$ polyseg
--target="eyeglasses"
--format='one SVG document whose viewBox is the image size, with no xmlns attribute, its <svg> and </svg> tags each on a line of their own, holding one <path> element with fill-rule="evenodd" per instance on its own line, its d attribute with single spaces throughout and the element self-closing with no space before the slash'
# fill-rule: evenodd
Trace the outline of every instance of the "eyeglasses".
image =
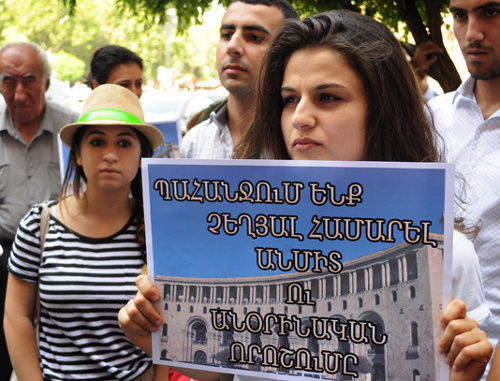
<svg viewBox="0 0 500 381">
<path fill-rule="evenodd" d="M 13 75 L 6 73 L 0 73 L 0 82 L 2 90 L 6 91 L 7 90 L 12 90 L 16 88 L 19 81 L 21 81 L 23 87 L 27 89 L 31 89 L 35 87 L 38 82 L 37 75 L 33 73 L 29 73 L 22 75 Z"/>
</svg>

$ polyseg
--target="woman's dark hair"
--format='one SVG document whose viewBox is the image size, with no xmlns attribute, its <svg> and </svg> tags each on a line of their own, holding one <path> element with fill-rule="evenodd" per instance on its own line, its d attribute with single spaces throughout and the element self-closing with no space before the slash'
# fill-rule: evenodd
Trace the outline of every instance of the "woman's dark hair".
<svg viewBox="0 0 500 381">
<path fill-rule="evenodd" d="M 281 96 L 281 87 L 287 62 L 294 52 L 302 49 L 326 47 L 340 54 L 345 58 L 362 81 L 366 95 L 368 107 L 366 118 L 366 159 L 370 161 L 423 162 L 440 161 L 436 141 L 437 135 L 424 110 L 424 103 L 413 71 L 409 65 L 400 44 L 387 27 L 370 17 L 344 10 L 321 13 L 302 20 L 287 20 L 278 30 L 264 58 L 257 93 L 255 116 L 240 144 L 236 148 L 236 157 L 240 158 L 289 159 L 281 131 L 281 115 L 283 107 Z"/>
<path fill-rule="evenodd" d="M 87 125 L 81 127 L 75 132 L 69 154 L 67 166 L 59 198 L 59 203 L 68 195 L 73 194 L 76 198 L 81 200 L 84 196 L 84 185 L 88 181 L 81 166 L 77 164 L 76 153 L 80 151 L 82 139 L 89 126 Z M 141 169 L 139 168 L 136 175 L 132 181 L 130 190 L 133 202 L 132 217 L 136 220 L 137 226 L 137 240 L 141 245 L 145 245 L 145 233 L 143 207 Z M 151 157 L 153 153 L 152 145 L 142 132 L 136 129 L 132 128 L 136 135 L 140 143 L 141 153 L 141 157 Z"/>
<path fill-rule="evenodd" d="M 112 70 L 118 65 L 123 64 L 136 63 L 143 71 L 143 61 L 137 54 L 124 47 L 115 45 L 109 45 L 98 49 L 94 54 L 91 63 L 91 69 L 86 81 L 86 83 L 91 89 L 93 80 L 95 80 L 100 84 L 106 84 Z"/>
<path fill-rule="evenodd" d="M 425 104 L 420 92 L 414 72 L 408 63 L 401 45 L 387 27 L 372 18 L 349 11 L 341 10 L 318 14 L 302 21 L 289 20 L 278 30 L 263 60 L 257 95 L 255 115 L 242 140 L 235 150 L 236 157 L 246 159 L 290 159 L 286 149 L 281 129 L 281 115 L 283 108 L 281 97 L 281 87 L 287 62 L 294 52 L 303 49 L 323 47 L 330 48 L 344 57 L 361 79 L 366 93 L 368 108 L 366 119 L 366 161 L 418 162 L 442 162 L 441 151 L 442 146 L 439 134 L 435 131 L 431 116 L 425 112 Z M 468 228 L 461 219 L 455 219 L 455 229 L 471 237 L 475 236 L 480 228 L 479 224 Z"/>
</svg>

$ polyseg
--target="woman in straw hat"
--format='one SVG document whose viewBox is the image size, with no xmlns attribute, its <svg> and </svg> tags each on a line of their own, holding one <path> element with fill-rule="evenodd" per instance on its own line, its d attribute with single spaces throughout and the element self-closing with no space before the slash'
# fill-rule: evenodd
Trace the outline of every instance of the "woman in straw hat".
<svg viewBox="0 0 500 381">
<path fill-rule="evenodd" d="M 152 378 L 153 367 L 149 356 L 134 345 L 126 338 L 117 321 L 117 312 L 136 292 L 134 282 L 145 262 L 143 216 L 140 166 L 142 157 L 150 157 L 153 151 L 164 139 L 157 127 L 146 124 L 138 98 L 130 91 L 118 85 L 100 85 L 88 98 L 78 123 L 66 125 L 60 132 L 61 139 L 71 150 L 60 199 L 48 203 L 51 214 L 43 252 L 40 247 L 41 206 L 35 205 L 21 222 L 14 242 L 10 259 L 5 322 L 10 357 L 19 380 L 66 380 L 71 379 L 128 380 Z M 37 346 L 33 320 L 38 279 L 40 296 L 39 352 Z"/>
</svg>

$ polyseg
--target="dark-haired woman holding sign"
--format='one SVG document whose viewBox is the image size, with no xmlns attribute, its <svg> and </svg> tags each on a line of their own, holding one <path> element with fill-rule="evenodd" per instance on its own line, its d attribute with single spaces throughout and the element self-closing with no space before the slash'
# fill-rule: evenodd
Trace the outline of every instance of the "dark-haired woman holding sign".
<svg viewBox="0 0 500 381">
<path fill-rule="evenodd" d="M 415 76 L 407 61 L 399 43 L 385 26 L 369 17 L 346 11 L 332 11 L 301 20 L 289 20 L 278 30 L 263 62 L 254 119 L 235 152 L 239 159 L 253 159 L 420 162 L 438 162 L 440 158 L 438 147 L 438 137 L 426 116 L 424 105 Z M 455 298 L 443 311 L 440 323 L 444 331 L 437 348 L 450 366 L 450 380 L 475 380 L 481 377 L 492 353 L 492 347 L 477 321 L 489 317 L 489 310 L 485 303 L 477 255 L 465 234 L 470 231 L 457 222 L 454 236 L 453 279 L 452 291 Z M 154 309 L 152 302 L 159 300 L 159 295 L 145 276 L 137 280 L 140 292 L 119 313 L 119 320 L 129 336 L 138 343 L 161 324 L 161 317 Z"/>
</svg>

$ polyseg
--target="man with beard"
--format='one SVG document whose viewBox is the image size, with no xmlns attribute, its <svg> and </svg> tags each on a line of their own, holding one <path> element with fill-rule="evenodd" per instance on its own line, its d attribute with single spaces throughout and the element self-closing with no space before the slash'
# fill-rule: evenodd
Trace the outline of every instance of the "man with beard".
<svg viewBox="0 0 500 381">
<path fill-rule="evenodd" d="M 273 34 L 282 21 L 288 18 L 299 18 L 298 14 L 286 0 L 234 0 L 229 6 L 222 19 L 220 31 L 220 38 L 217 49 L 217 67 L 220 81 L 229 93 L 228 98 L 211 113 L 210 118 L 189 130 L 181 142 L 180 152 L 182 158 L 217 159 L 232 159 L 234 146 L 238 144 L 247 126 L 251 120 L 255 104 L 255 93 L 262 59 Z"/>
<path fill-rule="evenodd" d="M 463 176 L 466 182 L 458 181 L 457 193 L 461 200 L 456 206 L 455 213 L 457 217 L 463 217 L 468 225 L 481 223 L 482 227 L 474 241 L 474 245 L 479 257 L 485 289 L 486 300 L 492 312 L 492 317 L 484 322 L 481 326 L 495 347 L 500 336 L 500 284 L 498 277 L 500 270 L 500 113 L 500 2 L 488 0 L 449 0 L 450 10 L 453 17 L 453 25 L 454 31 L 471 76 L 456 91 L 433 99 L 429 102 L 437 129 L 442 134 L 446 147 L 447 161 L 456 164 L 457 173 Z M 485 379 L 488 372 L 488 368 L 483 377 Z"/>
</svg>

